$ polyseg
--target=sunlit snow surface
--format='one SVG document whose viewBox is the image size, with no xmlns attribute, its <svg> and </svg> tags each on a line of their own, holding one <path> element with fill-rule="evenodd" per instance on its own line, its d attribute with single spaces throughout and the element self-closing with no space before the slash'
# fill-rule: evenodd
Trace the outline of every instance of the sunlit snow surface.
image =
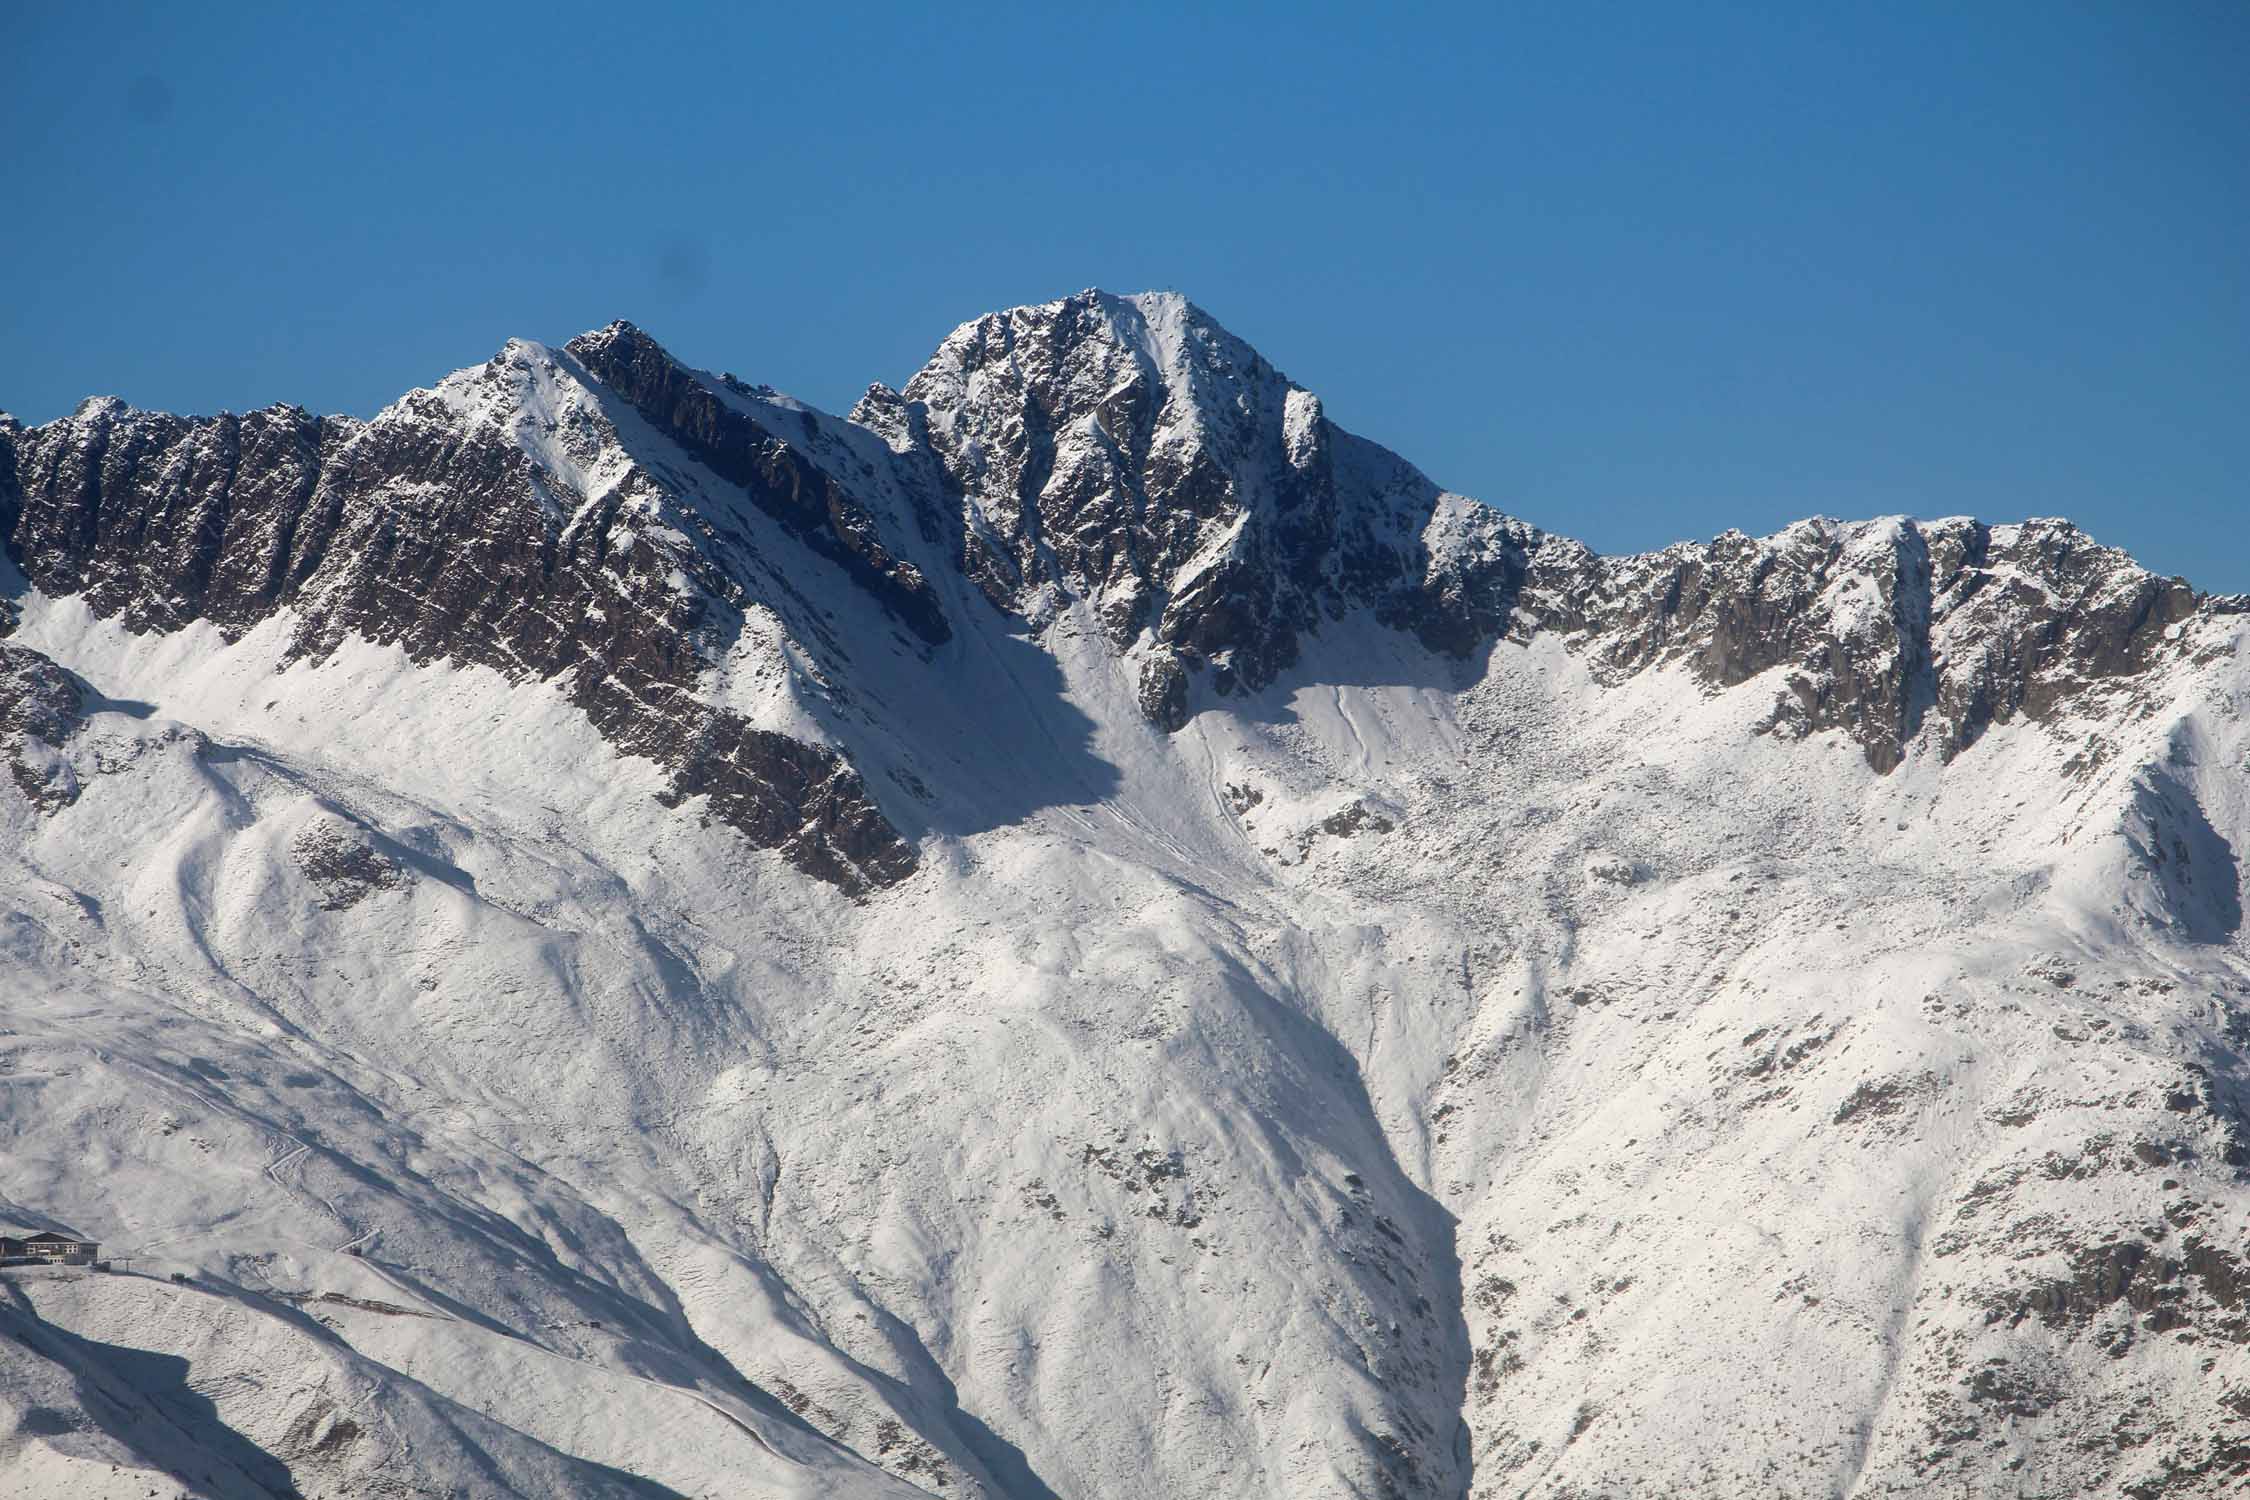
<svg viewBox="0 0 2250 1500">
<path fill-rule="evenodd" d="M 28 596 L 13 643 L 47 652 L 99 695 L 67 754 L 83 792 L 50 817 L 0 789 L 0 1211 L 96 1237 L 135 1274 L 0 1272 L 0 1494 L 958 1496 L 1772 1495 L 2226 1493 L 2250 1405 L 2241 1284 L 2180 1272 L 2175 1299 L 2044 1313 L 2089 1266 L 2210 1246 L 2241 1263 L 2250 1204 L 2216 1098 L 2240 1084 L 2250 990 L 2235 854 L 2250 834 L 2241 617 L 2207 617 L 2126 714 L 1996 728 L 1950 763 L 1923 746 L 1886 776 L 1840 735 L 1759 736 L 1773 683 L 1712 692 L 1675 667 L 1606 682 L 1553 634 L 1453 662 L 1360 614 L 1325 623 L 1296 668 L 1257 696 L 1208 700 L 1177 735 L 1152 729 L 1088 604 L 1063 600 L 1038 631 L 959 594 L 958 633 L 928 660 L 867 653 L 851 709 L 782 692 L 791 646 L 749 630 L 708 691 L 849 747 L 873 780 L 906 771 L 925 796 L 883 795 L 924 856 L 916 876 L 856 903 L 657 798 L 657 769 L 616 755 L 551 688 L 361 645 L 289 662 L 286 616 L 229 645 L 205 627 L 137 637 L 67 601 Z M 1431 548 L 1478 546 L 1478 507 L 1447 497 Z M 536 391 L 486 419 L 570 426 Z M 558 449 L 581 494 L 616 477 Z"/>
</svg>

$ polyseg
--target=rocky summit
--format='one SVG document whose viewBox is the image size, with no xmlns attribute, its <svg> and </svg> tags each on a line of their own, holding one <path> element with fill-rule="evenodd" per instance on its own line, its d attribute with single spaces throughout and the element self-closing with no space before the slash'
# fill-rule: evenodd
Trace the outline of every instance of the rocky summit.
<svg viewBox="0 0 2250 1500">
<path fill-rule="evenodd" d="M 1448 491 L 1370 441 L 1182 297 L 1091 292 L 966 323 L 901 387 L 872 386 L 847 418 L 679 361 L 630 323 L 501 352 L 363 420 L 294 409 L 182 418 L 99 398 L 38 427 L 0 416 L 0 1132 L 0 1231 L 95 1238 L 112 1268 L 0 1267 L 0 1489 L 87 1495 L 1242 1497 L 2232 1496 L 2250 1481 L 2250 961 L 2239 850 L 2250 834 L 2250 603 L 2155 576 L 2061 520 L 1830 520 L 1611 557 Z"/>
</svg>

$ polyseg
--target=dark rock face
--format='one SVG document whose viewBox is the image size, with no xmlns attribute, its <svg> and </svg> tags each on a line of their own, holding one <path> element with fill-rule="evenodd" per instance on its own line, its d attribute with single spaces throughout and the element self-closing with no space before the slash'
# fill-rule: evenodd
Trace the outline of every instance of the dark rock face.
<svg viewBox="0 0 2250 1500">
<path fill-rule="evenodd" d="M 957 331 L 903 391 L 914 428 L 961 505 L 956 557 L 968 576 L 1000 607 L 1033 614 L 1047 589 L 1091 600 L 1113 644 L 1124 649 L 1146 636 L 1173 663 L 1143 672 L 1150 719 L 1169 728 L 1184 720 L 1172 672 L 1207 667 L 1219 693 L 1262 687 L 1297 659 L 1302 637 L 1350 609 L 1373 607 L 1457 654 L 1505 618 L 1505 569 L 1424 589 L 1431 562 L 1422 537 L 1440 493 L 1402 460 L 1333 426 L 1314 397 L 1178 297 L 1117 298 L 1091 291 L 1061 302 L 988 316 Z"/>
<path fill-rule="evenodd" d="M 83 724 L 82 698 L 76 680 L 46 656 L 26 648 L 0 643 L 0 753 L 7 754 L 10 780 L 38 812 L 52 814 L 76 801 L 81 786 L 74 771 L 56 752 Z"/>
<path fill-rule="evenodd" d="M 98 615 L 120 617 L 132 630 L 171 630 L 204 618 L 237 630 L 262 619 L 311 574 L 337 522 L 333 509 L 314 504 L 325 446 L 359 427 L 346 419 L 329 423 L 291 407 L 204 419 L 135 412 L 112 397 L 84 402 L 72 417 L 13 436 L 13 512 L 0 512 L 10 557 L 35 585 L 53 595 L 79 594 Z"/>
<path fill-rule="evenodd" d="M 439 392 L 415 392 L 372 422 L 314 418 L 293 408 L 196 420 L 136 412 L 113 400 L 86 402 L 72 418 L 7 435 L 14 486 L 1 517 L 11 561 L 43 592 L 82 597 L 95 613 L 147 632 L 210 620 L 232 639 L 286 607 L 294 618 L 290 655 L 324 658 L 352 638 L 402 647 L 416 662 L 451 660 L 494 668 L 516 679 L 560 680 L 568 697 L 622 753 L 647 757 L 667 769 L 675 799 L 709 795 L 714 813 L 760 847 L 782 848 L 801 867 L 855 894 L 910 874 L 916 855 L 882 816 L 861 780 L 834 751 L 763 732 L 695 697 L 696 680 L 749 601 L 742 584 L 697 540 L 700 517 L 674 484 L 618 447 L 599 388 L 542 350 L 518 345 Z M 554 446 L 545 462 L 505 420 L 557 394 L 572 398 L 531 437 Z M 785 445 L 768 445 L 766 463 L 793 474 Z M 583 493 L 588 467 L 598 465 L 606 484 Z M 875 570 L 871 542 L 850 563 Z"/>
<path fill-rule="evenodd" d="M 612 392 L 719 477 L 741 487 L 750 500 L 817 553 L 841 564 L 851 579 L 876 597 L 920 638 L 934 645 L 952 634 L 932 589 L 913 564 L 893 556 L 883 543 L 877 521 L 862 502 L 723 392 L 691 374 L 631 323 L 619 322 L 572 340 L 564 349 Z"/>
<path fill-rule="evenodd" d="M 1764 729 L 1793 737 L 1835 728 L 1850 734 L 1879 772 L 1893 769 L 1925 729 L 1936 751 L 1949 759 L 2016 714 L 2046 721 L 2070 701 L 2139 676 L 2164 658 L 2168 630 L 2212 605 L 2179 580 L 2157 579 L 2063 521 L 2035 521 L 2000 528 L 1962 519 L 1924 524 L 1901 520 L 1854 526 L 1814 520 L 1760 542 L 1737 533 L 1640 557 L 1606 559 L 1541 552 L 1525 593 L 1536 602 L 1529 624 L 1583 637 L 1599 672 L 1621 676 L 1658 663 L 1682 663 L 1712 688 L 1732 687 L 1779 668 L 1782 685 Z"/>
<path fill-rule="evenodd" d="M 690 797 L 708 796 L 713 814 L 744 833 L 758 846 L 777 848 L 808 873 L 855 894 L 904 879 L 918 866 L 915 851 L 901 840 L 873 802 L 860 776 L 834 752 L 748 725 L 736 715 L 707 710 L 663 800 L 675 806 Z"/>
<path fill-rule="evenodd" d="M 1182 728 L 1188 720 L 1188 675 L 1177 656 L 1167 652 L 1154 654 L 1142 666 L 1139 682 L 1139 702 L 1144 718 L 1169 733 Z"/>
<path fill-rule="evenodd" d="M 1987 1312 L 1992 1320 L 2035 1318 L 2049 1329 L 2078 1332 L 2113 1305 L 2124 1304 L 2148 1332 L 2159 1333 L 2182 1327 L 2234 1344 L 2250 1343 L 2250 1274 L 2241 1257 L 2193 1233 L 2174 1252 L 2134 1239 L 2074 1247 L 2067 1276 L 2035 1281 L 2010 1300 L 1997 1301 Z"/>
</svg>

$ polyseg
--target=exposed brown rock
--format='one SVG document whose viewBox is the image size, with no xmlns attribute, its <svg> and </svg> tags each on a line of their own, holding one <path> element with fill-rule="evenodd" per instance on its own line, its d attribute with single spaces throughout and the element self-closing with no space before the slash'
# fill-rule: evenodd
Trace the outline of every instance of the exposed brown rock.
<svg viewBox="0 0 2250 1500">
<path fill-rule="evenodd" d="M 84 723 L 82 699 L 77 682 L 49 658 L 28 648 L 0 643 L 0 753 L 6 753 L 11 781 L 39 813 L 55 813 L 74 802 L 81 791 L 76 773 L 57 753 Z"/>
</svg>

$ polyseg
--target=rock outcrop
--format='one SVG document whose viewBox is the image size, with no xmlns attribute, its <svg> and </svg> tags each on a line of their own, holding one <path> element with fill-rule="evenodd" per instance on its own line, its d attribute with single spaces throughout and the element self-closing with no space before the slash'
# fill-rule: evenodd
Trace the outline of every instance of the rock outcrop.
<svg viewBox="0 0 2250 1500">
<path fill-rule="evenodd" d="M 58 752 L 84 723 L 82 695 L 76 680 L 46 656 L 26 648 L 0 643 L 0 753 L 7 755 L 10 778 L 18 791 L 40 812 L 51 813 L 71 804 L 80 793 L 76 772 Z"/>
</svg>

